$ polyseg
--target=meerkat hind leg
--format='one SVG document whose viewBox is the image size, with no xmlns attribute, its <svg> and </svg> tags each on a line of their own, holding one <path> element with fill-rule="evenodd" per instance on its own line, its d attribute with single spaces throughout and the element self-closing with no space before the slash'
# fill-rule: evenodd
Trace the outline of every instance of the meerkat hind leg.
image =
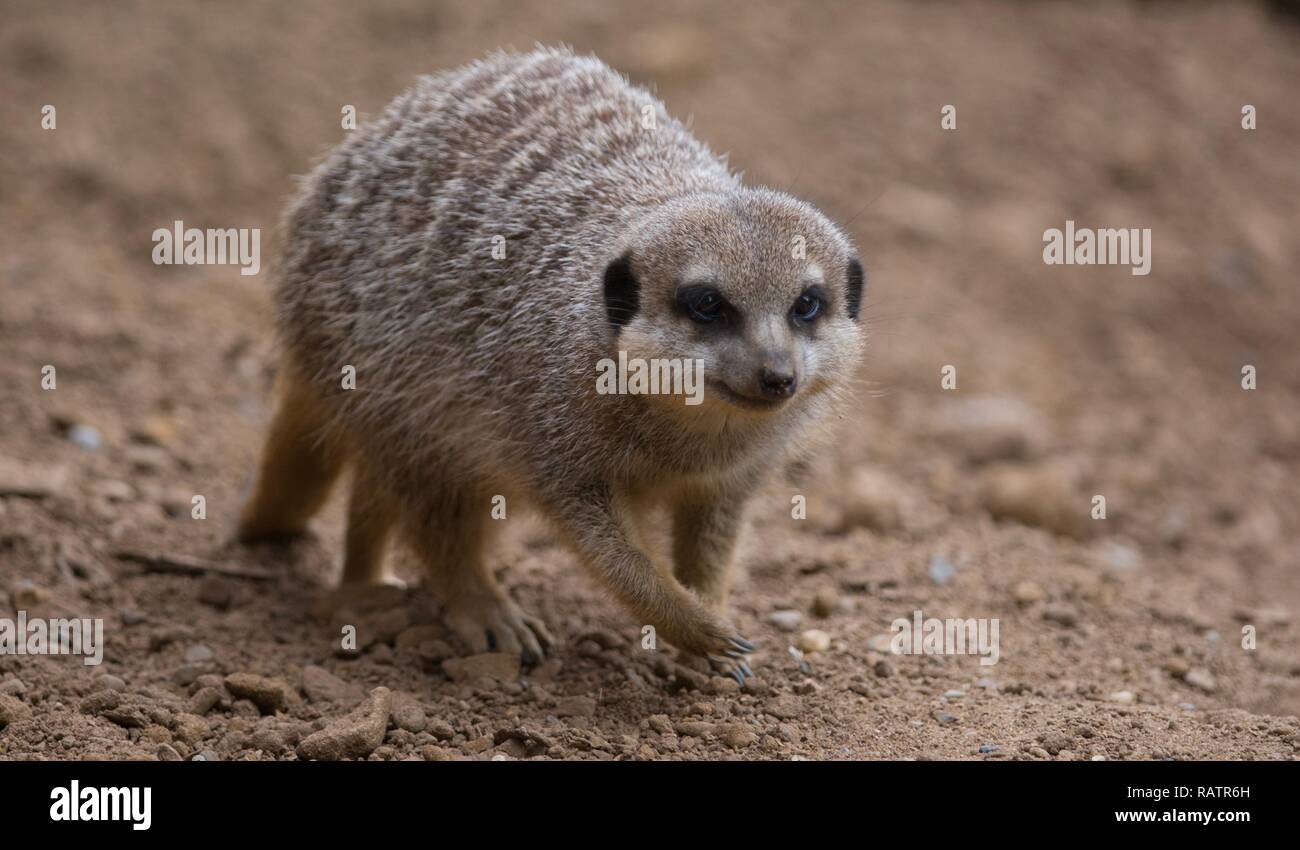
<svg viewBox="0 0 1300 850">
<path fill-rule="evenodd" d="M 475 498 L 471 492 L 456 492 L 443 483 L 437 495 L 420 511 L 405 517 L 405 529 L 412 546 L 424 562 L 433 589 L 445 606 L 447 626 L 476 653 L 497 651 L 520 655 L 527 664 L 540 660 L 554 642 L 542 621 L 524 612 L 499 586 L 483 558 L 484 541 L 490 500 Z"/>
<path fill-rule="evenodd" d="M 382 483 L 364 462 L 358 462 L 353 478 L 348 513 L 342 586 L 349 586 L 383 583 L 404 584 L 385 572 L 385 556 L 391 529 L 397 518 L 397 512 Z"/>
<path fill-rule="evenodd" d="M 324 504 L 343 465 L 343 453 L 325 438 L 326 421 L 319 399 L 301 379 L 286 369 L 277 381 L 278 406 L 265 440 L 253 493 L 240 514 L 238 538 L 245 542 L 291 538 L 304 532 L 308 521 Z"/>
</svg>

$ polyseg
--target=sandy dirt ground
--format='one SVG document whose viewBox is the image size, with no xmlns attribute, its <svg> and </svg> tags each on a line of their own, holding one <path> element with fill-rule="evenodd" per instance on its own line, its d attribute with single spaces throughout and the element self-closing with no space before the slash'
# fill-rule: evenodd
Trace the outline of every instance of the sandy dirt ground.
<svg viewBox="0 0 1300 850">
<path fill-rule="evenodd" d="M 518 759 L 1294 759 L 1300 750 L 1300 364 L 1294 335 L 1300 323 L 1299 27 L 1256 4 L 821 3 L 805 7 L 747 3 L 5 3 L 0 13 L 0 616 L 103 618 L 105 651 L 98 667 L 67 656 L 0 656 L 0 759 Z M 493 563 L 517 601 L 546 620 L 563 645 L 533 670 L 496 655 L 466 658 L 410 564 L 398 563 L 412 585 L 356 596 L 333 618 L 314 615 L 340 571 L 341 508 L 332 504 L 310 538 L 288 547 L 239 547 L 230 538 L 268 416 L 273 359 L 268 273 L 242 277 L 234 266 L 154 266 L 151 233 L 167 226 L 263 228 L 265 258 L 275 253 L 274 224 L 296 176 L 342 136 L 341 108 L 373 116 L 417 75 L 539 40 L 593 52 L 648 85 L 752 181 L 791 189 L 842 222 L 862 247 L 870 279 L 864 312 L 870 338 L 856 405 L 804 482 L 779 482 L 755 499 L 732 602 L 736 624 L 757 644 L 754 683 L 711 677 L 667 647 L 642 649 L 639 625 L 602 594 L 544 528 L 521 516 L 504 520 Z M 1152 229 L 1152 274 L 1135 277 L 1126 266 L 1044 266 L 1042 232 L 1065 224 Z M 890 624 L 918 610 L 926 617 L 998 620 L 999 657 L 890 653 Z M 340 647 L 340 620 L 358 626 L 359 649 Z M 57 107 L 56 130 L 40 127 L 44 104 Z M 1242 129 L 1242 105 L 1256 107 L 1257 130 Z M 940 129 L 945 104 L 956 106 L 957 129 Z M 807 518 L 791 517 L 793 496 L 807 497 Z M 44 366 L 56 367 L 56 388 L 42 389 Z M 940 385 L 945 366 L 956 368 L 956 389 Z M 1254 366 L 1256 389 L 1243 389 L 1243 366 Z"/>
</svg>

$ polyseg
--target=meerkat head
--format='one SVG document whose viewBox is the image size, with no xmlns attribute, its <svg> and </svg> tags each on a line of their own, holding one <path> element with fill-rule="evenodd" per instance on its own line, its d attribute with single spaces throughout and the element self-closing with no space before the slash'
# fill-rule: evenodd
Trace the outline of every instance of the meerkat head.
<svg viewBox="0 0 1300 850">
<path fill-rule="evenodd" d="M 702 393 L 674 395 L 661 392 L 654 396 L 696 418 L 718 411 L 731 421 L 751 417 L 763 420 L 805 405 L 811 400 L 847 382 L 858 361 L 862 339 L 858 318 L 865 275 L 851 244 L 830 221 L 809 205 L 774 191 L 743 189 L 733 193 L 688 196 L 668 203 L 637 224 L 604 270 L 604 300 L 615 348 L 631 363 L 649 362 L 654 369 L 675 361 L 703 368 Z"/>
</svg>

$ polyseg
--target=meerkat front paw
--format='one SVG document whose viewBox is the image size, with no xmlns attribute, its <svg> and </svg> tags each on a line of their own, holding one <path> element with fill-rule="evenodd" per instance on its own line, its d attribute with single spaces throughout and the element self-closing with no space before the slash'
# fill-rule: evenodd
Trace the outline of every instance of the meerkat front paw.
<svg viewBox="0 0 1300 850">
<path fill-rule="evenodd" d="M 711 615 L 701 622 L 695 634 L 679 634 L 676 640 L 670 639 L 680 649 L 704 657 L 715 672 L 732 677 L 743 686 L 745 679 L 754 676 L 747 662 L 747 656 L 755 650 L 754 645 L 742 636 L 723 619 Z"/>
<path fill-rule="evenodd" d="M 743 686 L 745 678 L 755 677 L 747 662 L 747 656 L 755 650 L 753 644 L 738 635 L 728 639 L 727 648 L 720 654 L 710 654 L 705 656 L 713 670 L 721 674 L 730 676 Z"/>
<path fill-rule="evenodd" d="M 526 613 L 509 598 L 495 596 L 460 597 L 447 603 L 445 619 L 448 626 L 475 654 L 493 651 L 519 655 L 525 663 L 535 663 L 541 660 L 554 642 L 542 621 Z"/>
</svg>

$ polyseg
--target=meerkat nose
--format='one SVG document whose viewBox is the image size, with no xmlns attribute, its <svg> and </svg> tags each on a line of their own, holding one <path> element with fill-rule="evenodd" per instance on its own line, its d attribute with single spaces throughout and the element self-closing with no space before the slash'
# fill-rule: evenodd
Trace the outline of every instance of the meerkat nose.
<svg viewBox="0 0 1300 850">
<path fill-rule="evenodd" d="M 788 398 L 793 395 L 796 388 L 796 379 L 793 373 L 769 368 L 764 368 L 760 370 L 758 381 L 760 390 L 764 396 L 774 399 Z"/>
</svg>

